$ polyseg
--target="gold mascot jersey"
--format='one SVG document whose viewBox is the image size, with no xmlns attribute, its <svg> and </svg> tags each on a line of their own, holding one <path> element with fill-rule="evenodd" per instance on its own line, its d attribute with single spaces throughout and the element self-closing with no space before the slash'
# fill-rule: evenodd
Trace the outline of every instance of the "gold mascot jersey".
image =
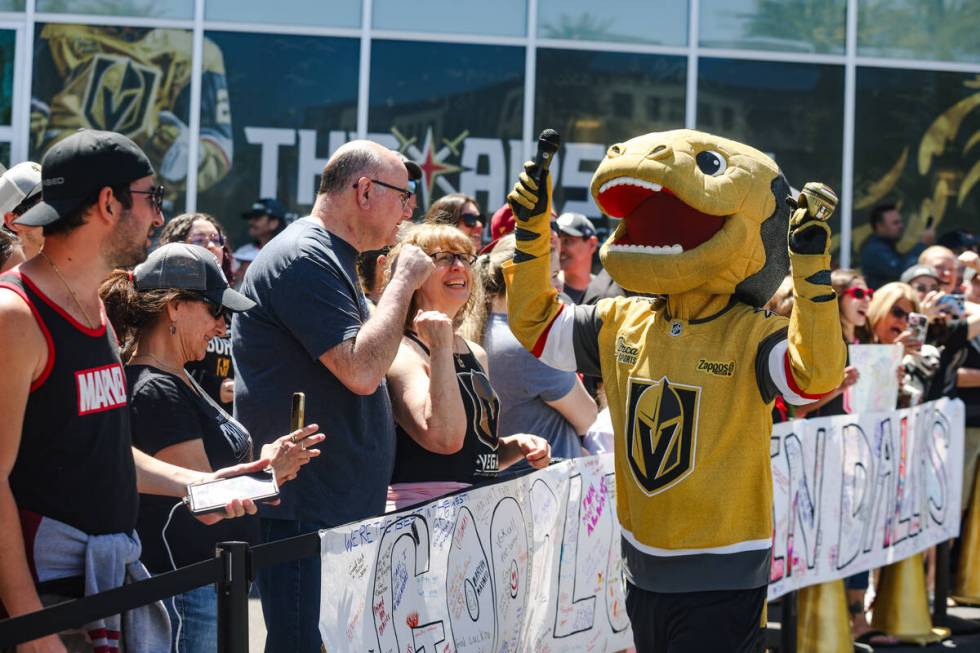
<svg viewBox="0 0 980 653">
<path fill-rule="evenodd" d="M 579 369 L 587 370 L 600 361 L 615 435 L 618 515 L 623 528 L 626 565 L 631 582 L 652 591 L 689 591 L 758 587 L 768 582 L 772 503 L 769 437 L 772 428 L 771 405 L 777 391 L 769 370 L 769 358 L 784 346 L 788 320 L 734 301 L 717 315 L 689 322 L 667 318 L 664 302 L 624 298 L 601 301 L 595 309 L 580 308 L 575 311 L 575 354 Z"/>
</svg>

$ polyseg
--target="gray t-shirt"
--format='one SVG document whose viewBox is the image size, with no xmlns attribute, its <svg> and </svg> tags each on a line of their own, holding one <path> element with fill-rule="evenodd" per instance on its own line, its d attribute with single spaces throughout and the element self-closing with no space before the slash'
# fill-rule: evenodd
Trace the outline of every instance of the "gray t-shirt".
<svg viewBox="0 0 980 653">
<path fill-rule="evenodd" d="M 557 411 L 544 402 L 558 400 L 572 390 L 576 381 L 575 373 L 553 369 L 537 359 L 520 344 L 512 334 L 505 314 L 491 313 L 483 342 L 488 356 L 490 382 L 499 397 L 498 437 L 503 437 L 518 433 L 528 433 L 542 436 L 551 444 L 553 457 L 570 458 L 582 456 L 581 441 L 571 424 Z"/>
<path fill-rule="evenodd" d="M 300 390 L 306 394 L 306 423 L 317 423 L 327 437 L 318 447 L 323 453 L 301 469 L 297 478 L 282 486 L 280 506 L 263 508 L 263 517 L 311 521 L 333 526 L 383 513 L 395 452 L 394 423 L 387 389 L 384 381 L 372 395 L 360 396 L 347 389 L 318 358 L 343 341 L 354 337 L 370 314 L 355 272 L 356 249 L 309 218 L 296 221 L 264 247 L 247 271 L 242 292 L 258 304 L 250 311 L 234 316 L 232 343 L 236 374 L 235 417 L 250 431 L 257 448 L 288 432 L 292 394 Z"/>
</svg>

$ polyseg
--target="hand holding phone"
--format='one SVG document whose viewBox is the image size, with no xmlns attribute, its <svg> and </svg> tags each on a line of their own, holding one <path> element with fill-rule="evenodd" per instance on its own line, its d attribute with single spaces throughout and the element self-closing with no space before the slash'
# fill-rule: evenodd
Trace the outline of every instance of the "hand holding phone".
<svg viewBox="0 0 980 653">
<path fill-rule="evenodd" d="M 928 326 L 928 317 L 921 313 L 911 312 L 908 317 L 909 330 L 915 340 L 919 342 L 920 344 L 925 342 Z"/>
<path fill-rule="evenodd" d="M 242 475 L 208 481 L 187 486 L 187 495 L 185 502 L 192 513 L 197 516 L 225 512 L 226 506 L 236 500 L 258 502 L 274 501 L 280 493 L 274 475 L 261 471 Z"/>
</svg>

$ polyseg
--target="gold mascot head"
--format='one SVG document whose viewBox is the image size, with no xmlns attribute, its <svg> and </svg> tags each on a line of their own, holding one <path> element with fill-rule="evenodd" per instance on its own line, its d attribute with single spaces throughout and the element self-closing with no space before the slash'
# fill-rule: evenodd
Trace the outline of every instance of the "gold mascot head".
<svg viewBox="0 0 980 653">
<path fill-rule="evenodd" d="M 691 292 L 735 296 L 752 306 L 761 306 L 770 298 L 789 269 L 786 237 L 791 210 L 788 184 L 774 161 L 753 147 L 691 129 L 646 134 L 611 146 L 592 179 L 591 192 L 599 208 L 607 215 L 622 221 L 600 250 L 601 261 L 613 279 L 625 289 L 646 294 L 675 295 Z"/>
</svg>

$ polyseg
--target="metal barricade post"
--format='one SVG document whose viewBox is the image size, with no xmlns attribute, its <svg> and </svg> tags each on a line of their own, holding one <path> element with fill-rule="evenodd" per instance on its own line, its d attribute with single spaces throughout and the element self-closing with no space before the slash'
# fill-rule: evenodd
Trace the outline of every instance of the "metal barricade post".
<svg viewBox="0 0 980 653">
<path fill-rule="evenodd" d="M 217 585 L 217 646 L 219 653 L 247 653 L 249 642 L 249 614 L 248 610 L 249 574 L 249 545 L 244 542 L 222 542 L 216 545 L 216 556 L 222 560 L 223 578 Z"/>
</svg>

